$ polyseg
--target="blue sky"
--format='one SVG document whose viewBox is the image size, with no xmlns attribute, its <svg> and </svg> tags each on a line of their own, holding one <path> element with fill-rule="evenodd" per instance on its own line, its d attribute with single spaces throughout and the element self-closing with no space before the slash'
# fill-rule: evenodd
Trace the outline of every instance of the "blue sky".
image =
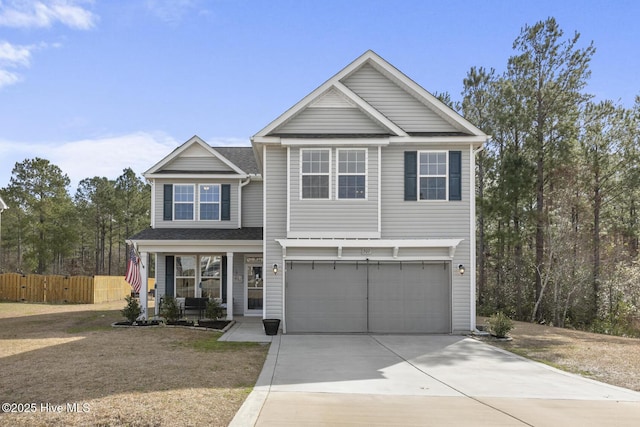
<svg viewBox="0 0 640 427">
<path fill-rule="evenodd" d="M 15 163 L 38 156 L 50 160 L 71 177 L 73 194 L 79 180 L 97 175 L 114 179 L 128 166 L 141 173 L 196 133 L 210 144 L 248 145 L 250 137 L 369 48 L 374 50 L 430 92 L 447 92 L 459 100 L 463 79 L 472 65 L 503 71 L 522 26 L 554 16 L 567 37 L 575 31 L 581 33 L 581 47 L 593 40 L 596 49 L 588 91 L 600 99 L 612 99 L 630 108 L 640 91 L 640 2 L 633 0 L 586 1 L 552 0 L 513 1 L 293 0 L 0 0 L 0 187 L 7 186 Z"/>
</svg>

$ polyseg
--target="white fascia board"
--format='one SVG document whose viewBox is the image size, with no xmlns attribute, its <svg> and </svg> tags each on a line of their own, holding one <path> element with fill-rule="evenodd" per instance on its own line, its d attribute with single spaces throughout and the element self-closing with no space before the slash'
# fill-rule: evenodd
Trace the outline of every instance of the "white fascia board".
<svg viewBox="0 0 640 427">
<path fill-rule="evenodd" d="M 256 135 L 251 138 L 252 143 L 265 144 L 272 144 L 276 145 L 281 143 L 280 142 L 281 138 L 278 136 L 260 136 Z"/>
<path fill-rule="evenodd" d="M 389 137 L 371 138 L 290 138 L 282 137 L 282 142 L 280 143 L 284 146 L 360 146 L 385 146 L 389 145 Z"/>
<path fill-rule="evenodd" d="M 341 92 L 352 101 L 364 112 L 380 124 L 395 134 L 401 136 L 409 136 L 406 132 L 394 123 L 372 106 L 339 81 L 337 81 L 332 86 Z"/>
<path fill-rule="evenodd" d="M 192 253 L 215 252 L 247 252 L 262 253 L 263 249 L 263 241 L 247 240 L 173 240 L 136 240 L 134 242 L 140 252 L 161 253 Z"/>
<path fill-rule="evenodd" d="M 154 173 L 156 172 L 171 161 L 176 158 L 194 144 L 198 144 L 212 155 L 219 159 L 222 162 L 229 167 L 239 175 L 246 175 L 246 173 L 218 152 L 198 136 L 194 136 L 188 140 L 165 157 L 148 170 L 143 173 L 143 177 L 149 178 L 154 177 Z"/>
<path fill-rule="evenodd" d="M 179 179 L 183 178 L 190 179 L 246 179 L 251 175 L 245 174 L 216 174 L 200 173 L 196 174 L 186 173 L 177 173 L 173 174 L 159 173 L 157 174 L 150 174 L 145 176 L 145 178 L 150 179 Z"/>
<path fill-rule="evenodd" d="M 361 256 L 357 257 L 353 256 L 342 257 L 322 256 L 301 256 L 296 255 L 292 256 L 286 256 L 286 261 L 309 261 L 344 262 L 362 262 L 367 260 L 371 262 L 382 261 L 402 262 L 441 261 L 451 261 L 451 257 L 443 255 L 439 256 L 438 255 L 430 256 L 406 256 L 408 257 L 402 256 L 395 257 L 389 256 Z"/>
<path fill-rule="evenodd" d="M 409 144 L 413 143 L 418 144 L 457 144 L 466 145 L 471 144 L 478 148 L 480 146 L 489 139 L 485 136 L 419 136 L 399 137 L 391 136 L 389 139 L 391 145 L 396 144 Z"/>
<path fill-rule="evenodd" d="M 370 60 L 370 63 L 379 71 L 390 76 L 407 89 L 409 89 L 418 99 L 422 99 L 424 104 L 434 108 L 435 112 L 440 115 L 448 121 L 456 124 L 474 135 L 485 135 L 482 131 L 468 121 L 455 111 L 443 103 L 437 98 L 402 72 L 382 58 L 374 53 L 375 59 Z"/>
<path fill-rule="evenodd" d="M 183 152 L 189 147 L 195 143 L 197 143 L 204 147 L 208 147 L 196 134 L 193 137 L 186 141 L 181 145 L 176 148 L 170 153 L 141 175 L 146 176 L 154 173 L 172 160 L 179 156 Z"/>
<path fill-rule="evenodd" d="M 455 248 L 465 239 L 376 239 L 372 240 L 364 239 L 275 239 L 283 248 L 291 247 L 300 248 L 334 248 L 343 247 L 357 248 L 361 247 L 374 248 Z"/>
<path fill-rule="evenodd" d="M 369 50 L 348 65 L 332 77 L 326 81 L 270 123 L 256 134 L 253 138 L 264 137 L 294 116 L 335 84 L 356 70 L 371 58 L 380 58 L 373 51 Z"/>
<path fill-rule="evenodd" d="M 287 239 L 380 239 L 381 235 L 379 231 L 364 231 L 360 232 L 346 231 L 336 231 L 332 232 L 328 231 L 287 231 Z"/>
</svg>

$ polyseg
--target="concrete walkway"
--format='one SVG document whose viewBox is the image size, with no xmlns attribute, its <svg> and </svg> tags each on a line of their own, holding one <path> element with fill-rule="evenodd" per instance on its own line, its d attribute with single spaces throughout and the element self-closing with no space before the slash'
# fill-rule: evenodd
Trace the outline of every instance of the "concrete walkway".
<svg viewBox="0 0 640 427">
<path fill-rule="evenodd" d="M 490 426 L 640 426 L 640 393 L 579 377 L 523 358 L 464 336 L 341 335 L 279 335 L 274 337 L 262 372 L 254 389 L 232 421 L 231 426 L 442 426 L 457 425 Z M 252 336 L 265 339 L 261 323 L 228 331 L 237 339 Z"/>
</svg>

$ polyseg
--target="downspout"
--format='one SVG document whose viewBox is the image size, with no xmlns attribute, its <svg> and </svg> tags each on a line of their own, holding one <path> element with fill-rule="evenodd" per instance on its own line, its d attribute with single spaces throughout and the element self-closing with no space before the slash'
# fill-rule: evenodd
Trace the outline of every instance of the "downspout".
<svg viewBox="0 0 640 427">
<path fill-rule="evenodd" d="M 239 187 L 238 202 L 238 228 L 242 228 L 242 188 L 249 184 L 251 181 L 251 176 L 249 175 L 246 180 L 247 181 L 241 182 L 240 183 Z"/>
<path fill-rule="evenodd" d="M 477 264 L 476 259 L 476 218 L 475 173 L 476 157 L 479 152 L 483 150 L 482 144 L 478 149 L 473 150 L 473 145 L 470 145 L 471 156 L 470 167 L 470 224 L 470 238 L 471 242 L 470 247 L 470 270 L 469 274 L 470 286 L 470 303 L 471 307 L 470 324 L 470 330 L 473 332 L 478 332 L 476 322 L 476 279 L 476 268 Z"/>
</svg>

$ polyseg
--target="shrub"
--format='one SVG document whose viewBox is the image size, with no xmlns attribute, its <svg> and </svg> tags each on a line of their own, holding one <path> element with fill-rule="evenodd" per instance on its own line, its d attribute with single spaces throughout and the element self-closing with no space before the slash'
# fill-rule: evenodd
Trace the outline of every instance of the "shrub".
<svg viewBox="0 0 640 427">
<path fill-rule="evenodd" d="M 502 312 L 498 312 L 490 317 L 487 321 L 487 325 L 490 332 L 494 335 L 499 338 L 503 338 L 514 328 L 513 321 L 509 317 Z"/>
<path fill-rule="evenodd" d="M 161 305 L 159 311 L 160 316 L 164 318 L 168 323 L 174 323 L 178 321 L 180 317 L 180 307 L 177 301 L 173 296 L 169 296 L 165 295 L 161 301 Z"/>
<path fill-rule="evenodd" d="M 121 310 L 122 315 L 127 319 L 127 321 L 133 324 L 142 312 L 142 308 L 139 303 L 137 299 L 130 295 L 124 298 L 127 303 L 124 309 Z"/>
<path fill-rule="evenodd" d="M 205 317 L 211 319 L 215 320 L 221 318 L 223 314 L 223 308 L 219 301 L 211 297 L 206 304 L 205 313 Z"/>
</svg>

